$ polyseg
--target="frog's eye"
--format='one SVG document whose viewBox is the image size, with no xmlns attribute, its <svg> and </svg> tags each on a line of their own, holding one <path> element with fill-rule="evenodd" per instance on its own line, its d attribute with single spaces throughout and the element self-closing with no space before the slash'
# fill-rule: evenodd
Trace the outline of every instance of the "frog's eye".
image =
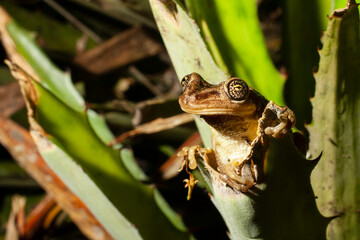
<svg viewBox="0 0 360 240">
<path fill-rule="evenodd" d="M 228 95 L 230 99 L 240 101 L 244 100 L 248 97 L 249 93 L 249 88 L 245 81 L 241 79 L 237 78 L 235 78 L 231 80 L 226 84 L 227 88 L 227 95 Z"/>
<path fill-rule="evenodd" d="M 185 91 L 186 88 L 189 82 L 190 78 L 190 74 L 189 74 L 184 77 L 183 78 L 181 81 L 182 90 Z"/>
</svg>

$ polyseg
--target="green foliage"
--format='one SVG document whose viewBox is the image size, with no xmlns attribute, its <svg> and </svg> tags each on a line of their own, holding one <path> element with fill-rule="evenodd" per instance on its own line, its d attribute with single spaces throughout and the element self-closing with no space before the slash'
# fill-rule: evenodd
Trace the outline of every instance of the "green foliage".
<svg viewBox="0 0 360 240">
<path fill-rule="evenodd" d="M 314 83 L 313 70 L 318 63 L 319 59 L 317 49 L 319 47 L 321 30 L 320 21 L 320 12 L 319 1 L 310 1 L 305 4 L 303 0 L 288 1 L 284 0 L 282 5 L 284 8 L 284 40 L 283 51 L 288 74 L 284 94 L 287 105 L 295 112 L 297 120 L 297 127 L 302 130 L 304 129 L 304 123 L 311 123 L 311 111 L 312 109 L 309 97 L 314 95 Z"/>
<path fill-rule="evenodd" d="M 313 157 L 319 156 L 320 152 L 325 152 L 317 167 L 317 161 L 306 161 L 295 149 L 290 138 L 279 140 L 272 139 L 266 163 L 266 183 L 259 185 L 259 191 L 253 194 L 235 194 L 214 181 L 204 165 L 199 165 L 201 177 L 206 181 L 212 195 L 212 200 L 222 215 L 229 229 L 231 239 L 323 239 L 327 236 L 332 239 L 358 239 L 359 216 L 356 211 L 358 204 L 359 181 L 357 176 L 359 161 L 358 147 L 359 131 L 358 83 L 359 73 L 356 69 L 359 64 L 359 31 L 357 6 L 353 3 L 348 11 L 330 18 L 328 28 L 323 41 L 324 47 L 320 53 L 320 70 L 315 76 L 317 82 L 315 96 L 313 102 L 313 123 L 310 129 L 310 151 Z M 242 77 L 266 97 L 282 104 L 282 81 L 267 55 L 258 22 L 254 3 L 242 1 L 188 1 L 186 2 L 201 31 L 203 37 L 217 64 L 222 70 Z M 317 51 L 321 29 L 328 24 L 325 16 L 329 9 L 345 2 L 337 1 L 331 6 L 325 1 L 308 2 L 300 1 L 283 1 L 286 29 L 284 38 L 286 49 L 285 60 L 290 74 L 286 88 L 286 99 L 298 115 L 299 128 L 304 129 L 304 123 L 311 121 L 311 108 L 309 97 L 314 94 L 314 79 L 312 72 L 318 61 Z M 178 52 L 193 48 L 192 38 L 199 39 L 195 31 L 190 34 L 186 31 L 197 26 L 184 26 L 183 22 L 191 22 L 178 4 L 176 9 L 159 6 L 163 3 L 153 0 L 152 4 L 156 20 L 173 61 L 175 68 L 189 69 L 188 73 L 197 71 L 203 60 L 210 61 L 202 42 L 197 44 L 203 51 L 199 54 L 191 54 L 186 60 L 177 58 L 174 49 Z M 169 38 L 169 33 L 175 28 L 180 39 Z M 214 82 L 214 75 L 205 73 L 201 70 L 200 74 Z M 165 26 L 170 17 L 177 23 Z M 199 130 L 205 132 L 207 128 L 199 124 Z M 204 138 L 205 144 L 209 144 L 209 138 Z M 161 15 L 162 11 L 167 11 L 167 16 Z M 314 172 L 310 183 L 310 175 L 315 167 Z M 195 59 L 200 61 L 189 66 Z M 186 39 L 182 38 L 182 33 L 186 33 Z M 218 83 L 224 79 L 218 78 Z M 180 80 L 184 74 L 178 76 Z"/>
<path fill-rule="evenodd" d="M 20 27 L 12 20 L 7 26 L 9 33 L 15 43 L 17 51 L 22 55 L 40 79 L 40 82 L 32 81 L 35 87 L 37 99 L 30 103 L 36 121 L 45 131 L 50 139 L 55 145 L 51 147 L 44 147 L 39 137 L 37 143 L 44 157 L 52 168 L 87 205 L 114 237 L 118 239 L 140 239 L 137 230 L 144 239 L 189 239 L 186 230 L 179 217 L 175 215 L 154 187 L 144 185 L 132 176 L 122 162 L 118 151 L 107 146 L 105 141 L 112 139 L 112 135 L 98 115 L 86 108 L 83 100 L 77 92 L 71 82 L 70 76 L 56 68 L 38 48 L 27 32 Z M 132 161 L 128 153 L 122 156 L 128 161 Z M 107 217 L 112 211 L 114 215 Z M 130 225 L 135 223 L 136 229 Z M 97 204 L 104 205 L 102 209 Z M 93 202 L 96 198 L 100 202 Z"/>
<path fill-rule="evenodd" d="M 64 53 L 69 57 L 73 57 L 76 53 L 76 43 L 79 38 L 81 38 L 82 34 L 79 30 L 68 24 L 59 23 L 39 12 L 30 12 L 23 9 L 11 1 L 4 0 L 0 0 L 1 7 L 2 5 L 7 11 L 17 22 L 21 22 L 22 26 L 23 27 L 30 31 L 36 31 L 38 40 L 43 43 L 43 47 L 44 47 L 46 51 L 54 53 L 60 52 Z M 97 44 L 90 38 L 87 44 L 87 48 L 92 48 Z"/>
<path fill-rule="evenodd" d="M 271 139 L 271 143 L 266 165 L 266 183 L 258 186 L 258 189 L 247 194 L 231 194 L 231 191 L 226 191 L 220 187 L 214 187 L 214 194 L 213 201 L 219 210 L 223 215 L 231 234 L 231 239 L 325 239 L 326 226 L 329 221 L 322 216 L 317 209 L 315 201 L 315 197 L 310 184 L 310 174 L 317 161 L 307 161 L 298 153 L 290 137 L 282 139 Z"/>
<path fill-rule="evenodd" d="M 256 3 L 252 1 L 243 0 L 243 1 L 236 0 L 226 1 L 217 0 L 213 1 L 199 0 L 188 0 L 187 2 L 190 8 L 192 15 L 197 22 L 204 35 L 204 39 L 213 39 L 216 44 L 216 49 L 210 47 L 212 53 L 219 51 L 222 58 L 226 66 L 225 72 L 227 69 L 231 75 L 240 77 L 247 81 L 249 85 L 261 92 L 267 99 L 272 100 L 280 105 L 284 105 L 282 91 L 284 80 L 280 75 L 274 66 L 268 54 L 258 18 Z M 203 31 L 207 29 L 208 27 L 209 31 Z"/>
<path fill-rule="evenodd" d="M 316 205 L 316 198 L 310 183 L 310 175 L 317 164 L 321 156 L 317 155 L 317 159 L 311 160 L 306 160 L 298 151 L 294 145 L 293 139 L 289 136 L 282 139 L 271 139 L 270 147 L 268 151 L 268 156 L 266 162 L 266 187 L 257 200 L 258 208 L 256 208 L 256 220 L 260 227 L 263 239 L 325 239 L 326 227 L 330 220 L 321 215 Z"/>
<path fill-rule="evenodd" d="M 211 83 L 219 83 L 231 75 L 241 77 L 268 99 L 282 105 L 286 104 L 296 112 L 298 129 L 305 130 L 304 123 L 313 121 L 308 128 L 310 137 L 309 153 L 313 159 L 323 153 L 322 158 L 313 161 L 307 160 L 296 150 L 291 136 L 281 139 L 271 139 L 265 166 L 266 182 L 257 185 L 257 189 L 245 194 L 232 191 L 221 182 L 213 178 L 211 171 L 201 161 L 195 175 L 208 190 L 212 201 L 221 214 L 229 230 L 229 236 L 233 239 L 339 239 L 359 239 L 360 232 L 359 201 L 360 181 L 359 177 L 360 105 L 360 72 L 358 68 L 360 61 L 359 17 L 357 5 L 352 0 L 349 9 L 339 11 L 327 18 L 333 9 L 345 7 L 346 0 L 282 1 L 283 21 L 283 58 L 288 76 L 286 83 L 270 59 L 259 22 L 255 1 L 237 0 L 223 1 L 185 0 L 189 11 L 194 19 L 190 18 L 179 1 L 150 0 L 153 14 L 179 79 L 192 72 L 197 72 Z M 36 100 L 29 98 L 31 110 L 34 111 L 33 127 L 39 124 L 46 133 L 46 137 L 33 130 L 33 136 L 42 155 L 49 165 L 75 194 L 83 201 L 108 232 L 116 239 L 191 239 L 181 219 L 169 206 L 155 187 L 140 182 L 149 180 L 135 162 L 131 150 L 125 149 L 119 151 L 106 145 L 114 137 L 101 117 L 87 107 L 83 99 L 75 89 L 68 73 L 60 71 L 36 46 L 31 36 L 13 21 L 6 26 L 18 51 L 34 71 L 36 79 L 31 80 L 36 93 Z M 81 34 L 77 30 L 64 28 L 58 24 L 52 22 L 57 30 L 54 34 L 44 25 L 43 37 L 47 39 L 47 50 L 56 51 L 60 49 L 70 55 L 74 54 L 74 44 Z M 6 3 L 7 10 L 14 12 L 29 29 L 36 29 L 32 16 L 17 14 L 22 11 L 14 8 L 11 3 Z M 211 137 L 207 124 L 199 118 L 195 118 L 205 146 L 211 146 Z M 321 31 L 325 27 L 322 50 L 318 53 Z M 146 22 L 148 18 L 128 13 L 141 22 Z M 313 71 L 320 59 L 319 70 L 314 76 Z M 45 19 L 37 14 L 33 18 Z M 153 22 L 147 22 L 147 26 L 153 26 Z M 315 94 L 313 101 L 308 99 Z"/>
<path fill-rule="evenodd" d="M 360 178 L 359 180 L 360 162 L 360 152 L 359 144 L 360 134 L 360 124 L 359 120 L 360 112 L 360 86 L 358 82 L 360 78 L 359 66 L 360 62 L 359 17 L 357 6 L 352 4 L 349 9 L 335 12 L 329 19 L 329 25 L 322 39 L 323 47 L 320 51 L 320 59 L 319 70 L 315 75 L 316 83 L 315 96 L 312 101 L 313 107 L 313 124 L 309 127 L 310 135 L 310 153 L 314 156 L 323 151 L 323 156 L 312 175 L 312 184 L 315 192 L 318 197 L 317 201 L 320 212 L 327 217 L 337 217 L 328 225 L 328 239 L 359 239 L 360 231 L 358 227 L 360 220 L 358 212 L 359 204 Z"/>
<path fill-rule="evenodd" d="M 170 56 L 178 77 L 180 80 L 186 75 L 192 72 L 196 72 L 203 76 L 208 81 L 211 83 L 217 83 L 226 80 L 226 75 L 218 68 L 206 47 L 200 35 L 197 27 L 192 20 L 187 15 L 185 11 L 177 3 L 166 5 L 160 1 L 154 0 L 150 1 L 154 16 L 168 52 Z M 208 127 L 201 119 L 196 119 L 197 123 L 199 126 L 199 130 L 205 145 L 210 146 L 210 135 Z"/>
<path fill-rule="evenodd" d="M 327 220 L 320 215 L 316 208 L 315 198 L 310 185 L 310 173 L 314 164 L 305 160 L 292 145 L 290 137 L 280 141 L 272 141 L 267 160 L 267 180 L 265 184 L 258 185 L 258 192 L 246 194 L 236 193 L 212 178 L 211 174 L 203 164 L 199 163 L 199 172 L 201 173 L 202 181 L 206 181 L 208 188 L 212 195 L 212 200 L 227 224 L 232 239 L 291 239 L 295 236 L 301 236 L 308 239 L 324 239 Z M 192 24 L 191 19 L 185 14 L 179 4 L 171 15 L 168 8 L 159 1 L 151 1 L 156 20 L 168 49 L 170 56 L 174 57 L 173 62 L 176 69 L 186 69 L 190 72 L 195 71 L 206 62 L 212 61 L 202 43 L 197 43 L 199 55 L 191 54 L 192 44 L 191 38 L 199 38 L 199 34 L 194 25 L 189 26 L 183 23 Z M 183 54 L 188 56 L 185 61 L 176 54 L 182 46 Z M 186 33 L 186 39 L 170 35 L 173 31 L 182 34 Z M 205 73 L 200 72 L 201 75 L 209 76 L 212 81 L 215 75 L 207 73 L 205 68 Z M 208 130 L 202 125 L 198 126 L 202 132 Z M 177 21 L 170 25 L 169 21 Z M 189 65 L 189 61 L 196 64 Z M 300 218 L 293 218 L 297 214 Z M 301 230 L 307 228 L 306 233 Z M 296 206 L 290 210 L 290 206 Z M 209 68 L 210 72 L 215 70 Z M 218 77 L 218 82 L 222 80 Z M 291 227 L 287 224 L 291 222 Z"/>
<path fill-rule="evenodd" d="M 96 218 L 104 227 L 114 239 L 142 239 L 139 233 L 123 215 L 116 208 L 109 200 L 94 182 L 74 160 L 70 155 L 56 145 L 50 142 L 42 136 L 36 137 L 38 136 L 33 132 L 33 137 L 38 147 L 40 153 L 51 169 L 53 169 L 66 185 L 74 193 L 81 199 Z"/>
</svg>

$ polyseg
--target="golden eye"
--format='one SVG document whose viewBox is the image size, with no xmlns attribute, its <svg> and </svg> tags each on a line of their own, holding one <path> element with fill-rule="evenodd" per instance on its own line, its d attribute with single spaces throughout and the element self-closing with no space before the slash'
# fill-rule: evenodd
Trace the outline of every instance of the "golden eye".
<svg viewBox="0 0 360 240">
<path fill-rule="evenodd" d="M 190 74 L 189 74 L 185 76 L 184 76 L 182 80 L 181 79 L 181 84 L 183 92 L 184 92 L 189 82 L 190 78 Z"/>
<path fill-rule="evenodd" d="M 228 95 L 230 99 L 240 101 L 244 100 L 248 97 L 249 93 L 249 88 L 245 81 L 241 79 L 237 78 L 234 78 L 227 83 L 227 95 Z"/>
</svg>

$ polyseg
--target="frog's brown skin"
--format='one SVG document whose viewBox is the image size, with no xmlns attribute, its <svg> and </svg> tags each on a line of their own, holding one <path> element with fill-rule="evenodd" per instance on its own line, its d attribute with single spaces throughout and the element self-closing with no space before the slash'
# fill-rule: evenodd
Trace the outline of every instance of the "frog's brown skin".
<svg viewBox="0 0 360 240">
<path fill-rule="evenodd" d="M 178 100 L 181 107 L 185 112 L 199 115 L 210 125 L 212 136 L 212 149 L 204 149 L 197 146 L 183 150 L 179 155 L 184 156 L 184 158 L 195 159 L 192 155 L 196 154 L 204 158 L 209 166 L 218 174 L 221 180 L 234 189 L 242 192 L 246 192 L 257 183 L 262 181 L 262 168 L 263 161 L 267 147 L 267 139 L 269 135 L 276 137 L 281 137 L 290 132 L 295 123 L 295 114 L 287 107 L 283 108 L 268 100 L 251 88 L 242 80 L 238 78 L 231 78 L 217 85 L 212 85 L 208 83 L 197 73 L 193 73 L 184 77 L 182 81 L 183 93 Z M 192 160 L 190 169 L 196 168 L 196 163 Z M 213 150 L 215 154 L 208 154 Z"/>
</svg>

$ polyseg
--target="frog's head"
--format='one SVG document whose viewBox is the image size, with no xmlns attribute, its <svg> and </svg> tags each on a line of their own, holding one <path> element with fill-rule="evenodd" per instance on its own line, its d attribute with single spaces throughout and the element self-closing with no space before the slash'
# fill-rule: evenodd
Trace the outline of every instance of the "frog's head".
<svg viewBox="0 0 360 240">
<path fill-rule="evenodd" d="M 216 85 L 208 84 L 198 73 L 192 73 L 187 75 L 182 79 L 181 84 L 183 89 L 183 93 L 179 98 L 179 103 L 184 112 L 205 116 L 206 115 L 226 115 L 246 117 L 255 113 L 258 112 L 259 106 L 265 99 L 251 88 L 247 84 L 245 81 L 239 78 L 230 78 L 227 80 Z"/>
</svg>

